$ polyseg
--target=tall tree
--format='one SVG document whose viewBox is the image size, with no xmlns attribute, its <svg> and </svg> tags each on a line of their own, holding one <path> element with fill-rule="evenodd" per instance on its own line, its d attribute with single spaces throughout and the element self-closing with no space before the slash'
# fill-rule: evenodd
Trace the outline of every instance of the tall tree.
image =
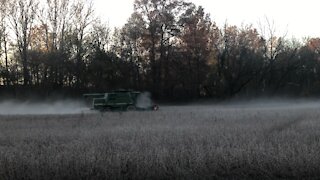
<svg viewBox="0 0 320 180">
<path fill-rule="evenodd" d="M 64 76 L 65 68 L 63 65 L 68 59 L 68 50 L 71 47 L 67 47 L 68 41 L 67 43 L 68 32 L 72 24 L 71 19 L 72 21 L 73 15 L 71 12 L 72 0 L 47 0 L 44 5 L 38 16 L 41 23 L 45 27 L 45 42 L 48 54 L 47 64 L 44 68 L 46 73 L 43 77 L 45 82 L 50 81 L 47 83 L 51 84 L 53 83 L 62 86 L 64 83 Z"/>
<path fill-rule="evenodd" d="M 154 92 L 159 95 L 163 88 L 163 80 L 167 73 L 166 70 L 167 60 L 169 59 L 168 55 L 170 55 L 169 51 L 172 46 L 171 41 L 179 33 L 179 29 L 177 25 L 178 17 L 182 13 L 184 8 L 190 4 L 186 3 L 180 0 L 164 0 L 160 1 L 156 0 L 135 0 L 134 6 L 135 8 L 135 13 L 139 14 L 145 22 L 146 32 L 144 35 L 144 42 L 143 44 L 148 56 L 146 59 L 150 64 L 150 68 L 151 86 Z"/>
<path fill-rule="evenodd" d="M 112 76 L 112 70 L 115 70 L 112 63 L 113 58 L 112 53 L 109 53 L 108 50 L 110 45 L 111 37 L 111 33 L 110 29 L 107 24 L 101 23 L 100 20 L 93 23 L 88 39 L 89 44 L 88 51 L 88 56 L 89 60 L 88 61 L 86 70 L 87 74 L 85 78 L 88 84 L 86 85 L 99 91 L 106 90 L 110 88 L 108 82 L 111 79 L 108 77 Z"/>
<path fill-rule="evenodd" d="M 133 13 L 126 24 L 124 26 L 121 31 L 120 37 L 119 37 L 121 40 L 120 44 L 121 48 L 117 48 L 122 52 L 118 54 L 120 54 L 122 58 L 123 58 L 131 64 L 130 72 L 129 72 L 131 76 L 130 80 L 130 84 L 135 88 L 137 89 L 141 88 L 142 84 L 141 80 L 143 71 L 144 73 L 143 69 L 147 68 L 147 64 L 143 60 L 143 54 L 144 50 L 143 45 L 143 36 L 146 32 L 146 26 L 144 20 L 143 20 L 141 15 L 136 13 Z"/>
<path fill-rule="evenodd" d="M 212 22 L 209 16 L 209 14 L 205 14 L 204 10 L 201 6 L 197 7 L 194 4 L 187 9 L 185 13 L 181 15 L 180 23 L 182 27 L 181 39 L 186 61 L 187 61 L 189 72 L 189 74 L 194 74 L 194 76 L 185 76 L 189 78 L 188 80 L 191 87 L 187 88 L 191 91 L 191 96 L 200 96 L 200 92 L 204 84 L 205 79 L 208 72 L 209 64 L 209 59 L 213 49 L 212 46 L 213 46 L 212 41 L 213 41 L 212 36 L 213 31 L 217 28 Z"/>
<path fill-rule="evenodd" d="M 43 26 L 46 26 L 46 44 L 48 51 L 53 51 L 58 49 L 59 47 L 59 42 L 63 43 L 64 37 L 65 32 L 67 27 L 71 25 L 71 22 L 72 14 L 70 13 L 71 9 L 71 4 L 70 0 L 46 0 L 46 2 L 43 7 L 41 11 L 39 13 L 39 19 Z"/>
<path fill-rule="evenodd" d="M 16 42 L 19 54 L 22 62 L 23 74 L 23 84 L 25 85 L 29 85 L 31 81 L 30 80 L 30 76 L 28 66 L 28 50 L 30 43 L 31 39 L 31 31 L 33 24 L 34 23 L 39 2 L 36 0 L 13 0 L 9 3 L 11 8 L 9 13 L 9 17 L 12 28 L 16 36 Z"/>
<path fill-rule="evenodd" d="M 84 67 L 84 57 L 86 52 L 85 49 L 85 37 L 89 32 L 87 30 L 89 26 L 90 25 L 96 20 L 94 15 L 93 2 L 90 0 L 77 0 L 73 5 L 72 9 L 72 13 L 74 14 L 72 31 L 73 33 L 74 46 L 73 48 L 75 52 L 75 83 L 77 87 L 81 86 L 82 82 L 81 82 L 83 74 L 82 71 Z"/>
<path fill-rule="evenodd" d="M 4 54 L 5 64 L 5 69 L 3 73 L 5 81 L 4 83 L 8 86 L 9 84 L 9 74 L 8 55 L 8 32 L 9 34 L 8 30 L 7 26 L 8 26 L 7 20 L 8 10 L 8 1 L 6 0 L 1 0 L 0 3 L 0 56 L 1 58 Z"/>
<path fill-rule="evenodd" d="M 264 56 L 266 60 L 264 65 L 265 67 L 262 72 L 261 80 L 262 84 L 262 90 L 265 91 L 266 87 L 266 86 L 270 87 L 272 83 L 276 80 L 274 76 L 276 68 L 275 67 L 278 55 L 283 51 L 285 39 L 285 34 L 282 36 L 277 36 L 278 33 L 276 29 L 275 22 L 271 21 L 267 18 L 265 18 L 265 22 L 263 23 L 260 22 L 260 33 L 265 42 L 265 52 Z"/>
<path fill-rule="evenodd" d="M 264 48 L 264 41 L 259 35 L 256 29 L 252 28 L 251 26 L 245 27 L 241 29 L 235 26 L 230 26 L 226 25 L 222 33 L 219 49 L 218 58 L 218 74 L 220 78 L 220 81 L 225 92 L 227 97 L 232 96 L 239 92 L 252 81 L 257 77 L 262 69 L 264 60 L 263 58 Z"/>
</svg>

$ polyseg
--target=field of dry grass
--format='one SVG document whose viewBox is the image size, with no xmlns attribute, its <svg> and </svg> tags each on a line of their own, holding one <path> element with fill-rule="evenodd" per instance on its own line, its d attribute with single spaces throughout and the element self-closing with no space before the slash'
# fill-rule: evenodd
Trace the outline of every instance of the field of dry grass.
<svg viewBox="0 0 320 180">
<path fill-rule="evenodd" d="M 320 175 L 320 105 L 294 105 L 284 104 L 280 106 L 273 105 L 267 106 L 252 105 L 248 106 L 234 105 L 169 106 L 163 107 L 157 112 L 144 112 L 106 113 L 62 115 L 0 115 L 0 179 L 275 179 L 279 178 L 290 179 L 317 179 Z"/>
</svg>

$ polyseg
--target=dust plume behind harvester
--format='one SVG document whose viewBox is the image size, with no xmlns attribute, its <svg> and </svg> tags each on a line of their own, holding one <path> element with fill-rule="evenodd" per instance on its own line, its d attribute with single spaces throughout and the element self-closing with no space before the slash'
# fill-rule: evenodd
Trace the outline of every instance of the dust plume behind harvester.
<svg viewBox="0 0 320 180">
<path fill-rule="evenodd" d="M 113 91 L 105 93 L 97 93 L 85 94 L 83 95 L 92 105 L 91 109 L 95 110 L 104 111 L 109 111 L 118 110 L 122 111 L 149 110 L 155 110 L 155 111 L 159 109 L 158 105 L 154 104 L 152 100 L 151 101 L 151 97 L 150 93 L 146 92 L 143 93 L 138 91 L 126 90 L 115 90 L 117 91 Z"/>
</svg>

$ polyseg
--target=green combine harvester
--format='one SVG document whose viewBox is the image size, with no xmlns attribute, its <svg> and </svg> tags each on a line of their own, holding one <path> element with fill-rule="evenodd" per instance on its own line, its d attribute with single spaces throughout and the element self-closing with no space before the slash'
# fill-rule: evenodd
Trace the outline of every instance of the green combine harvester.
<svg viewBox="0 0 320 180">
<path fill-rule="evenodd" d="M 149 110 L 158 110 L 159 108 L 158 106 L 153 103 L 150 97 L 150 93 L 142 93 L 138 91 L 124 90 L 116 90 L 118 91 L 113 91 L 106 93 L 100 93 L 84 94 L 83 96 L 92 103 L 92 108 L 90 108 L 94 110 L 105 111 L 114 111 L 118 110 L 122 111 Z"/>
</svg>

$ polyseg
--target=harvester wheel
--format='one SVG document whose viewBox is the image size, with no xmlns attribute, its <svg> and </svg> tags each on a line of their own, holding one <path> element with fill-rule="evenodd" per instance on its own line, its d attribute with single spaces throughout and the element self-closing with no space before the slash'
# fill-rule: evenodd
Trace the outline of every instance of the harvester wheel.
<svg viewBox="0 0 320 180">
<path fill-rule="evenodd" d="M 131 105 L 129 106 L 128 106 L 126 110 L 129 111 L 135 111 L 136 109 L 136 107 Z"/>
<path fill-rule="evenodd" d="M 102 107 L 98 109 L 99 111 L 103 113 L 109 111 L 110 111 L 112 110 L 108 107 Z"/>
<path fill-rule="evenodd" d="M 154 111 L 158 111 L 159 110 L 159 106 L 158 105 L 154 105 L 153 108 Z"/>
</svg>

